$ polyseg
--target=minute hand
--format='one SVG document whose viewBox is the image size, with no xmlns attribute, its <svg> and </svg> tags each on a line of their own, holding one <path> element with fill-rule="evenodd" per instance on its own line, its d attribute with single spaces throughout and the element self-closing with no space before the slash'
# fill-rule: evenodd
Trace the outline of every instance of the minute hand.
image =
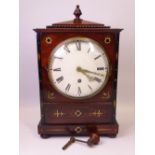
<svg viewBox="0 0 155 155">
<path fill-rule="evenodd" d="M 104 74 L 99 73 L 90 71 L 86 69 L 82 69 L 81 67 L 78 67 L 77 70 L 83 72 L 84 73 L 88 73 L 93 74 L 98 76 L 102 76 L 103 78 Z"/>
<path fill-rule="evenodd" d="M 102 82 L 100 81 L 102 80 L 97 77 L 93 77 L 89 75 L 85 72 L 80 72 L 87 77 L 90 82 L 93 81 Z"/>
</svg>

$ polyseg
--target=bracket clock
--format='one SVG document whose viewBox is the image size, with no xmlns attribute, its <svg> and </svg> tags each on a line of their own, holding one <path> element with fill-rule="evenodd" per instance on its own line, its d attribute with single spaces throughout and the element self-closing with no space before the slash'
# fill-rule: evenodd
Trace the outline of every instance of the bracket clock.
<svg viewBox="0 0 155 155">
<path fill-rule="evenodd" d="M 50 136 L 60 136 L 75 135 L 73 136 L 89 135 L 92 133 L 96 133 L 104 136 L 115 137 L 118 132 L 118 124 L 116 120 L 116 104 L 117 82 L 118 60 L 119 34 L 122 29 L 114 29 L 102 24 L 92 22 L 81 19 L 80 16 L 82 13 L 78 5 L 74 11 L 75 19 L 65 22 L 57 23 L 48 26 L 44 29 L 33 29 L 37 34 L 37 45 L 38 63 L 39 77 L 40 99 L 41 119 L 37 129 L 41 137 L 46 138 Z"/>
</svg>

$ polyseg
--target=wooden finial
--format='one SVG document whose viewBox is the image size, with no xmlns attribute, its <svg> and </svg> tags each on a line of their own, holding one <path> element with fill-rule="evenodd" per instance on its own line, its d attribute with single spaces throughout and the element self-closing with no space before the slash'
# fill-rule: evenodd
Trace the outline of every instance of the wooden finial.
<svg viewBox="0 0 155 155">
<path fill-rule="evenodd" d="M 74 10 L 75 19 L 73 20 L 80 20 L 80 15 L 81 17 L 82 13 L 80 9 L 80 7 L 81 6 L 77 5 L 75 11 Z"/>
</svg>

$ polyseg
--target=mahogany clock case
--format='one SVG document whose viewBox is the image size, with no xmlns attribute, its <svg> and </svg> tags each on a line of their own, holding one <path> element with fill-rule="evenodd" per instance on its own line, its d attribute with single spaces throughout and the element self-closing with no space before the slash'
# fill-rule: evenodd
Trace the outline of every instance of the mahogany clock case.
<svg viewBox="0 0 155 155">
<path fill-rule="evenodd" d="M 118 125 L 116 119 L 116 105 L 117 83 L 118 60 L 119 38 L 119 34 L 122 29 L 112 29 L 101 24 L 93 23 L 82 20 L 76 21 L 74 20 L 69 22 L 57 24 L 53 24 L 52 26 L 48 26 L 44 29 L 34 29 L 37 33 L 37 44 L 38 64 L 39 76 L 40 98 L 41 119 L 38 127 L 38 131 L 40 135 L 44 138 L 53 135 L 88 135 L 92 132 L 96 132 L 101 135 L 105 135 L 115 137 L 118 132 Z M 110 68 L 110 75 L 107 83 L 105 87 L 96 95 L 90 98 L 77 100 L 65 97 L 55 90 L 55 89 L 51 84 L 48 75 L 48 69 L 49 57 L 51 53 L 56 46 L 63 41 L 73 37 L 82 37 L 89 38 L 97 42 L 105 49 L 107 56 L 109 60 Z M 68 75 L 69 77 L 69 70 Z"/>
</svg>

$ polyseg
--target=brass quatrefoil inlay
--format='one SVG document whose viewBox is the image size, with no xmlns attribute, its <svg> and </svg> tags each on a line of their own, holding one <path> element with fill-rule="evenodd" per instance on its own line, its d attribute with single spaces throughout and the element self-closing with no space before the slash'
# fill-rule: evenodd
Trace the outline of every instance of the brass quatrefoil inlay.
<svg viewBox="0 0 155 155">
<path fill-rule="evenodd" d="M 83 114 L 82 113 L 80 110 L 77 110 L 73 113 L 77 116 L 75 117 L 79 117 Z"/>
</svg>

